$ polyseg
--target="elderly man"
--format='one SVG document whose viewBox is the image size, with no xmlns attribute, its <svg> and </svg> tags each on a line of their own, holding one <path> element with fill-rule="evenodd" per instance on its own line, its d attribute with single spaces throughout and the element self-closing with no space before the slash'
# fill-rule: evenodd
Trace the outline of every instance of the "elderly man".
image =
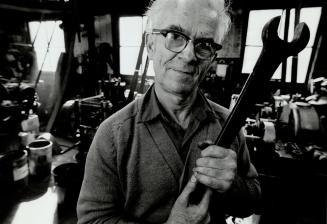
<svg viewBox="0 0 327 224">
<path fill-rule="evenodd" d="M 252 214 L 260 195 L 260 186 L 257 180 L 257 173 L 250 160 L 243 134 L 236 137 L 230 149 L 217 146 L 211 144 L 217 137 L 228 114 L 228 110 L 208 100 L 200 93 L 198 88 L 206 70 L 210 65 L 221 47 L 220 43 L 228 29 L 230 19 L 227 15 L 223 0 L 155 0 L 147 10 L 148 22 L 146 44 L 149 58 L 154 61 L 155 83 L 144 96 L 134 101 L 102 123 L 97 132 L 88 154 L 83 182 L 77 207 L 79 223 L 224 223 L 226 214 L 243 217 Z M 192 200 L 193 192 L 201 185 L 208 189 L 196 201 Z"/>
</svg>

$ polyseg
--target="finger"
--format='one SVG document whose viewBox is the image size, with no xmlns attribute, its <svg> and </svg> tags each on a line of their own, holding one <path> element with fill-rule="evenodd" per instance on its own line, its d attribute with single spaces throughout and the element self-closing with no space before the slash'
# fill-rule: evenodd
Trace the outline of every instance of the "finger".
<svg viewBox="0 0 327 224">
<path fill-rule="evenodd" d="M 207 175 L 205 176 L 211 177 L 216 179 L 220 179 L 224 180 L 231 181 L 234 179 L 235 175 L 235 171 L 231 169 L 231 170 L 216 169 L 205 167 L 195 167 L 193 170 L 193 172 L 195 172 L 198 174 Z"/>
<path fill-rule="evenodd" d="M 179 199 L 179 201 L 185 205 L 189 204 L 188 203 L 190 194 L 195 190 L 197 184 L 197 180 L 193 174 L 191 178 L 188 182 L 184 188 L 178 199 Z"/>
<path fill-rule="evenodd" d="M 230 149 L 214 145 L 212 145 L 208 146 L 208 147 L 201 151 L 201 156 L 204 157 L 224 158 L 230 156 L 232 158 L 236 158 L 236 152 Z"/>
<path fill-rule="evenodd" d="M 207 176 L 200 173 L 197 173 L 196 177 L 198 181 L 199 182 L 208 187 L 214 189 L 219 192 L 224 192 L 230 188 L 232 181 L 229 180 L 217 179 L 210 177 Z"/>
<path fill-rule="evenodd" d="M 218 169 L 221 165 L 222 166 L 219 162 L 219 160 L 213 158 L 209 158 L 208 157 L 204 158 L 200 158 L 196 160 L 196 166 L 199 167 L 203 167 L 214 168 Z"/>
<path fill-rule="evenodd" d="M 237 166 L 236 160 L 228 157 L 229 158 L 220 159 L 208 157 L 204 157 L 196 160 L 196 166 L 199 167 L 205 167 L 209 168 L 220 169 L 234 170 L 238 167 Z"/>
<path fill-rule="evenodd" d="M 210 199 L 212 194 L 212 190 L 208 188 L 207 187 L 205 194 L 204 194 L 202 199 L 199 205 L 200 210 L 208 212 L 207 211 L 209 207 L 210 201 Z"/>
</svg>

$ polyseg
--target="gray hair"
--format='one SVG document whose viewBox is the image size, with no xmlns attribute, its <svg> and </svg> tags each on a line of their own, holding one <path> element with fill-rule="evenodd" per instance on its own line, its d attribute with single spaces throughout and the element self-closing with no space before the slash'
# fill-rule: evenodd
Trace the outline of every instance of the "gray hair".
<svg viewBox="0 0 327 224">
<path fill-rule="evenodd" d="M 214 12 L 214 17 L 217 21 L 217 24 L 215 36 L 215 42 L 221 43 L 225 36 L 228 32 L 230 28 L 231 20 L 228 12 L 230 4 L 229 0 L 214 0 L 195 0 L 200 4 L 208 8 Z M 151 0 L 151 1 L 145 13 L 148 18 L 146 29 L 147 32 L 151 31 L 152 28 L 157 26 L 163 18 L 164 13 L 172 10 L 178 6 L 178 3 L 182 0 Z M 190 0 L 183 0 L 188 1 Z"/>
</svg>

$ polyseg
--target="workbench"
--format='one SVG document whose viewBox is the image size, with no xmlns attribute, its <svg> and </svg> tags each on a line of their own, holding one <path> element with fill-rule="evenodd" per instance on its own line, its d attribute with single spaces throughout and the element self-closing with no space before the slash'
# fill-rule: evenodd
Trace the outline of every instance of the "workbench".
<svg viewBox="0 0 327 224">
<path fill-rule="evenodd" d="M 274 144 L 268 145 L 264 144 L 259 147 L 254 147 L 248 142 L 252 161 L 257 169 L 262 188 L 262 201 L 256 213 L 261 216 L 259 224 L 327 224 L 327 161 L 318 161 L 298 159 L 284 153 L 277 153 Z M 67 205 L 61 202 L 63 197 L 62 190 L 55 184 L 53 174 L 47 178 L 36 181 L 30 180 L 27 189 L 20 193 L 14 194 L 8 194 L 6 198 L 1 198 L 0 203 L 0 224 L 24 224 L 28 223 L 39 224 L 68 224 L 77 222 L 75 201 L 78 194 L 78 188 L 74 193 L 75 195 L 72 203 Z M 64 163 L 76 162 L 75 157 L 78 151 L 76 148 L 61 155 L 57 155 L 53 156 L 52 168 Z"/>
<path fill-rule="evenodd" d="M 276 144 L 267 145 L 263 144 L 255 149 L 255 151 L 251 151 L 251 158 L 259 174 L 259 178 L 262 189 L 262 202 L 257 211 L 261 216 L 260 224 L 317 224 L 327 224 L 327 160 L 316 160 L 304 158 L 297 158 L 285 152 L 276 152 Z"/>
<path fill-rule="evenodd" d="M 77 223 L 76 210 L 76 200 L 80 189 L 72 189 L 68 190 L 60 187 L 55 183 L 53 173 L 41 179 L 35 179 L 29 178 L 28 184 L 25 188 L 13 191 L 1 196 L 0 201 L 0 224 L 66 224 Z M 75 156 L 78 151 L 75 148 L 61 155 L 53 155 L 52 170 L 59 165 L 66 163 L 76 163 Z M 69 204 L 67 199 L 71 199 Z M 68 195 L 67 192 L 71 192 Z"/>
</svg>

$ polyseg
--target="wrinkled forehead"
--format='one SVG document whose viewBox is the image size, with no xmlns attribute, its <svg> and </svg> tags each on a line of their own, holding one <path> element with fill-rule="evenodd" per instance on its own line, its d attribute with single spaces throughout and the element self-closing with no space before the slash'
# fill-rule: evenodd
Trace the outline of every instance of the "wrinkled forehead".
<svg viewBox="0 0 327 224">
<path fill-rule="evenodd" d="M 217 11 L 213 10 L 208 0 L 177 0 L 173 1 L 169 1 L 172 3 L 166 5 L 163 10 L 163 14 L 162 18 L 165 19 L 160 20 L 159 24 L 160 28 L 166 28 L 172 25 L 179 26 L 184 29 L 191 33 L 204 32 L 204 33 L 209 32 L 214 32 L 217 27 Z"/>
</svg>

